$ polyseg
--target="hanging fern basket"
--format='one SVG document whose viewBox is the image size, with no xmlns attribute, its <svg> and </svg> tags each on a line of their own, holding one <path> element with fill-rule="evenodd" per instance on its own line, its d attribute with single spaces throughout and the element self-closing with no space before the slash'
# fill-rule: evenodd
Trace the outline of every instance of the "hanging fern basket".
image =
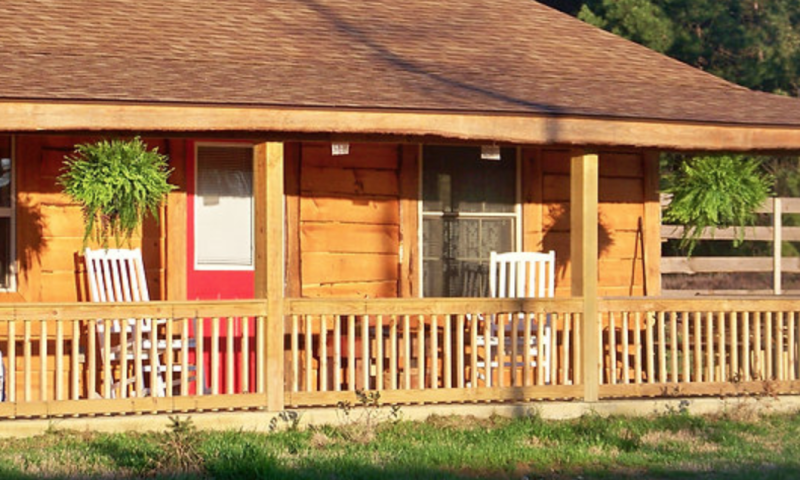
<svg viewBox="0 0 800 480">
<path fill-rule="evenodd" d="M 684 162 L 671 180 L 671 185 L 664 191 L 672 195 L 671 203 L 664 213 L 664 221 L 685 226 L 680 246 L 690 256 L 703 233 L 707 230 L 713 233 L 717 228 L 733 228 L 736 233 L 733 246 L 738 246 L 743 240 L 745 227 L 755 224 L 756 211 L 771 194 L 774 180 L 772 176 L 762 170 L 761 163 L 758 159 L 736 155 L 696 157 Z"/>
<path fill-rule="evenodd" d="M 165 200 L 168 193 L 176 187 L 167 181 L 172 171 L 168 165 L 168 158 L 154 149 L 150 150 L 139 137 L 129 140 L 103 140 L 93 143 L 76 145 L 74 153 L 68 157 L 58 181 L 67 195 L 82 207 L 85 226 L 84 244 L 94 237 L 102 246 L 107 246 L 109 238 L 114 238 L 118 245 L 123 238 L 127 243 L 132 236 L 140 230 L 147 214 L 158 220 L 158 210 Z"/>
</svg>

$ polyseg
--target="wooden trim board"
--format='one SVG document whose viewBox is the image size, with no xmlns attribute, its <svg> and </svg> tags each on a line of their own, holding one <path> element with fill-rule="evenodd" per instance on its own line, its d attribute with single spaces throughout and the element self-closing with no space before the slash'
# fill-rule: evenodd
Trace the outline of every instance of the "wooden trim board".
<svg viewBox="0 0 800 480">
<path fill-rule="evenodd" d="M 93 132 L 106 131 L 129 132 L 181 132 L 197 134 L 219 133 L 229 136 L 237 132 L 263 138 L 266 133 L 276 134 L 276 139 L 286 140 L 298 135 L 320 134 L 392 136 L 413 141 L 434 137 L 481 142 L 487 141 L 537 145 L 618 146 L 674 150 L 777 151 L 800 150 L 800 127 L 784 126 L 696 123 L 593 117 L 563 117 L 491 113 L 358 110 L 338 110 L 311 108 L 131 104 L 64 102 L 38 102 L 0 101 L 0 132 Z"/>
</svg>

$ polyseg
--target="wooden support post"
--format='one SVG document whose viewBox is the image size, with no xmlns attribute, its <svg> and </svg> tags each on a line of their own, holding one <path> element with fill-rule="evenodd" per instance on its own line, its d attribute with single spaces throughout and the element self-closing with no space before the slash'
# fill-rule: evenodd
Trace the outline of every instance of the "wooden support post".
<svg viewBox="0 0 800 480">
<path fill-rule="evenodd" d="M 640 233 L 643 246 L 644 278 L 643 292 L 644 296 L 661 296 L 661 244 L 660 240 L 661 236 L 660 230 L 661 226 L 661 210 L 659 190 L 660 171 L 659 166 L 660 153 L 656 151 L 649 151 L 644 154 L 644 186 L 645 200 L 642 230 Z"/>
<path fill-rule="evenodd" d="M 266 408 L 270 411 L 281 411 L 284 407 L 284 251 L 284 151 L 282 143 L 271 142 L 255 145 L 254 152 L 255 252 L 255 297 L 268 299 L 268 312 L 264 334 L 265 361 L 262 372 L 266 394 Z"/>
<path fill-rule="evenodd" d="M 773 270 L 774 288 L 774 294 L 779 296 L 782 292 L 782 221 L 782 205 L 780 197 L 773 197 Z"/>
<path fill-rule="evenodd" d="M 584 398 L 588 403 L 598 401 L 599 391 L 599 372 L 601 361 L 599 345 L 600 339 L 600 331 L 598 307 L 598 154 L 589 154 L 579 151 L 571 154 L 571 180 L 570 184 L 571 228 L 570 252 L 571 262 L 571 290 L 573 296 L 583 297 L 582 328 L 583 332 L 581 348 L 582 354 Z"/>
</svg>

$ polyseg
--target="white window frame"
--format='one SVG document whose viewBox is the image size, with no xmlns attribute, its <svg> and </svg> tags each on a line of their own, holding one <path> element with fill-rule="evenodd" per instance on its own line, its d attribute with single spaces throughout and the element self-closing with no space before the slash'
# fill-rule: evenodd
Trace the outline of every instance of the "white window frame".
<svg viewBox="0 0 800 480">
<path fill-rule="evenodd" d="M 516 161 L 515 178 L 515 205 L 514 212 L 507 212 L 489 213 L 479 212 L 458 214 L 458 218 L 512 218 L 515 231 L 513 235 L 513 251 L 518 252 L 522 251 L 522 208 L 521 197 L 522 151 L 520 147 L 516 147 L 515 152 Z M 420 159 L 418 167 L 418 184 L 417 213 L 419 221 L 417 240 L 419 254 L 417 261 L 417 285 L 419 285 L 418 298 L 424 298 L 424 246 L 423 242 L 424 234 L 424 219 L 429 218 L 435 218 L 444 216 L 443 212 L 425 212 L 423 206 L 424 198 L 423 185 L 424 163 L 424 145 L 420 145 L 418 155 Z"/>
<path fill-rule="evenodd" d="M 6 287 L 0 287 L 0 292 L 17 292 L 17 279 L 18 263 L 16 253 L 16 157 L 16 136 L 12 135 L 10 145 L 10 159 L 11 163 L 10 178 L 11 178 L 10 203 L 9 207 L 0 207 L 0 218 L 10 218 L 10 224 L 9 232 L 10 236 L 9 242 L 10 246 L 9 251 L 9 270 L 6 272 L 0 272 L 5 278 Z"/>
<path fill-rule="evenodd" d="M 202 264 L 198 263 L 197 235 L 198 215 L 197 215 L 200 198 L 198 194 L 198 177 L 199 157 L 198 152 L 201 147 L 236 148 L 254 149 L 254 145 L 246 142 L 194 142 L 194 163 L 193 208 L 194 212 L 193 217 L 193 236 L 194 240 L 193 253 L 193 267 L 195 271 L 255 271 L 255 219 L 251 217 L 251 265 L 212 264 L 206 263 Z M 251 211 L 254 211 L 254 194 L 251 194 Z"/>
</svg>

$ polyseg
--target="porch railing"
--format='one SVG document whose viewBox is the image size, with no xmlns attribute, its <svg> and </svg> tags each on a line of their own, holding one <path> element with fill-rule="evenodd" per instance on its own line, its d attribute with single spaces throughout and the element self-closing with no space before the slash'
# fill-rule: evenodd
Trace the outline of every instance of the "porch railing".
<svg viewBox="0 0 800 480">
<path fill-rule="evenodd" d="M 381 400 L 388 403 L 452 403 L 579 399 L 584 395 L 581 345 L 586 334 L 596 334 L 601 354 L 597 360 L 600 398 L 688 395 L 777 394 L 800 392 L 800 303 L 789 299 L 601 299 L 596 333 L 584 329 L 581 299 L 516 300 L 500 299 L 410 299 L 354 300 L 292 299 L 284 300 L 283 355 L 266 355 L 268 301 L 174 302 L 123 304 L 0 305 L 0 350 L 4 353 L 6 402 L 0 402 L 0 418 L 42 417 L 264 408 L 275 395 L 288 407 L 325 406 L 355 400 L 354 390 L 381 391 Z M 147 346 L 140 342 L 140 333 L 112 333 L 114 321 L 156 319 L 156 337 Z M 282 362 L 284 390 L 269 392 L 266 374 L 270 361 Z M 549 365 L 536 358 L 548 348 L 552 351 Z M 105 354 L 115 345 L 121 346 L 117 361 Z M 170 355 L 161 351 L 158 345 L 179 345 Z"/>
</svg>

